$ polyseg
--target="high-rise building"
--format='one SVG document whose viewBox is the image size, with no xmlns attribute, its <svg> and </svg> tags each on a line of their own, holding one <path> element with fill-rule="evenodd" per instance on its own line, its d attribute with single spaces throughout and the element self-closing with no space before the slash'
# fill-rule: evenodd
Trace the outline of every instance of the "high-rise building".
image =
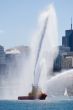
<svg viewBox="0 0 73 110">
<path fill-rule="evenodd" d="M 65 31 L 65 36 L 62 37 L 62 46 L 59 46 L 59 53 L 57 57 L 54 62 L 54 71 L 59 71 L 63 69 L 69 69 L 73 68 L 73 35 L 72 22 L 72 18 L 71 20 L 71 29 Z"/>
<path fill-rule="evenodd" d="M 69 47 L 70 47 L 70 51 L 73 51 L 73 34 L 72 23 L 72 19 L 71 22 L 71 29 L 70 30 L 66 30 L 65 32 L 65 36 L 62 37 L 62 46 Z"/>
<path fill-rule="evenodd" d="M 68 55 L 66 54 L 70 52 L 70 48 L 68 47 L 62 46 L 57 47 L 59 48 L 58 56 L 56 58 L 54 62 L 53 71 L 60 71 L 61 70 L 63 66 L 62 67 L 63 63 L 63 59 L 64 55 Z"/>
<path fill-rule="evenodd" d="M 5 54 L 3 46 L 0 45 L 0 64 L 5 64 Z"/>
<path fill-rule="evenodd" d="M 6 64 L 5 54 L 4 47 L 0 45 L 0 75 L 1 75 L 5 74 Z"/>
</svg>

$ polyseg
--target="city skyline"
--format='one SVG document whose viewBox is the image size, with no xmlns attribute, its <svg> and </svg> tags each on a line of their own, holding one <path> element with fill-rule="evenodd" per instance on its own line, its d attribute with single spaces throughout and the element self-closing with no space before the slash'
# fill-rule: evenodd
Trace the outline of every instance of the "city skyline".
<svg viewBox="0 0 73 110">
<path fill-rule="evenodd" d="M 64 36 L 64 32 L 66 29 L 70 29 L 71 23 L 71 16 L 73 19 L 73 12 L 72 14 L 73 6 L 73 1 L 71 0 L 72 1 L 66 0 L 68 1 L 64 0 L 65 1 L 61 0 L 61 1 L 56 0 L 52 1 L 54 0 L 42 0 L 44 1 L 40 0 L 40 1 L 38 0 L 34 2 L 33 0 L 30 1 L 26 0 L 28 1 L 23 0 L 19 1 L 21 0 L 11 0 L 13 1 L 5 0 L 2 1 L 0 1 L 0 45 L 2 45 L 6 48 L 9 48 L 14 47 L 18 45 L 28 45 L 30 41 L 32 34 L 36 28 L 37 23 L 37 19 L 42 10 L 43 10 L 51 3 L 53 3 L 56 10 L 57 15 L 58 19 L 58 23 L 59 37 L 59 44 L 61 44 L 62 39 L 61 41 L 63 34 Z"/>
</svg>

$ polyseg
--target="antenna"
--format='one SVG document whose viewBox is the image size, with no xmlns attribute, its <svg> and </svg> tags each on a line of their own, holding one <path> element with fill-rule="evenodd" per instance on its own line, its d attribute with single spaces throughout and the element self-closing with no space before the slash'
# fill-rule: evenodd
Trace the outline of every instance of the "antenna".
<svg viewBox="0 0 73 110">
<path fill-rule="evenodd" d="M 71 31 L 72 29 L 72 16 L 71 18 Z"/>
</svg>

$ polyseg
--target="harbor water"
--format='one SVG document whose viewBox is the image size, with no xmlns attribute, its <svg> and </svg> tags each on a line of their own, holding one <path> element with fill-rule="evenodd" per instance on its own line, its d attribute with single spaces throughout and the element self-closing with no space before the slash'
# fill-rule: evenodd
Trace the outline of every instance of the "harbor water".
<svg viewBox="0 0 73 110">
<path fill-rule="evenodd" d="M 6 100 L 0 100 L 0 110 L 73 110 L 73 99 L 68 100 L 70 99 L 62 100 L 58 100 L 54 99 L 56 100 L 52 100 L 46 101 L 48 100 L 44 101 L 38 101 L 40 100 L 31 101 L 18 101 L 10 100 L 12 101 Z"/>
</svg>

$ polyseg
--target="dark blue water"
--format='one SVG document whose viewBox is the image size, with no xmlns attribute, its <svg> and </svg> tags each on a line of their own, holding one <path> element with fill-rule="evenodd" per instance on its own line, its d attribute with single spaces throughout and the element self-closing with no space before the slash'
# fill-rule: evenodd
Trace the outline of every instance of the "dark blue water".
<svg viewBox="0 0 73 110">
<path fill-rule="evenodd" d="M 2 101 L 1 99 L 0 104 L 0 110 L 73 110 L 73 100 L 59 100 L 55 101 L 57 100 L 51 101 L 8 101 L 4 100 Z"/>
</svg>

